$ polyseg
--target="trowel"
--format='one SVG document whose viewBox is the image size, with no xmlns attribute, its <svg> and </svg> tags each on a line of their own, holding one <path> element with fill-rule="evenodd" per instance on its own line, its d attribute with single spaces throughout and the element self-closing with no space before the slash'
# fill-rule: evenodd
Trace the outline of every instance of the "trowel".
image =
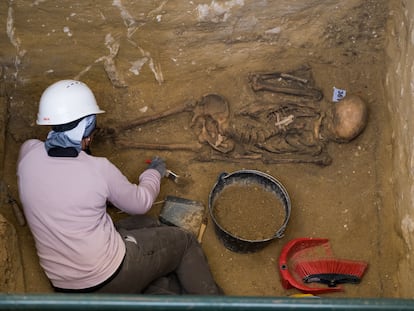
<svg viewBox="0 0 414 311">
<path fill-rule="evenodd" d="M 172 171 L 168 169 L 166 169 L 166 172 L 164 176 L 165 177 L 171 180 L 176 183 L 179 183 L 179 178 L 180 176 Z M 148 164 L 151 164 L 151 160 L 149 159 L 148 158 L 145 162 Z"/>
</svg>

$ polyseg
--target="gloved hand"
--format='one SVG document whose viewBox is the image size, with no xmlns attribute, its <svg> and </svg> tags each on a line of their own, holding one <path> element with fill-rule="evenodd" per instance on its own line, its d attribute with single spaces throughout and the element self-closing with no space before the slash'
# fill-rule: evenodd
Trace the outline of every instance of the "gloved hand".
<svg viewBox="0 0 414 311">
<path fill-rule="evenodd" d="M 148 169 L 154 169 L 158 171 L 160 173 L 161 177 L 164 177 L 166 173 L 166 167 L 165 160 L 157 156 L 156 156 L 152 158 L 151 162 L 148 167 Z"/>
</svg>

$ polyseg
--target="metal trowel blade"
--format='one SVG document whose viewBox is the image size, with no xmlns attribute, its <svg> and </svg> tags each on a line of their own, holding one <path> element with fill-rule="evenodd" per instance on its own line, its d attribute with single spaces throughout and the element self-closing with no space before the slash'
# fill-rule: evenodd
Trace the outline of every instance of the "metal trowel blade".
<svg viewBox="0 0 414 311">
<path fill-rule="evenodd" d="M 179 177 L 180 177 L 179 175 L 175 173 L 170 170 L 167 169 L 166 172 L 165 177 L 166 177 L 176 183 L 180 182 L 179 181 Z"/>
</svg>

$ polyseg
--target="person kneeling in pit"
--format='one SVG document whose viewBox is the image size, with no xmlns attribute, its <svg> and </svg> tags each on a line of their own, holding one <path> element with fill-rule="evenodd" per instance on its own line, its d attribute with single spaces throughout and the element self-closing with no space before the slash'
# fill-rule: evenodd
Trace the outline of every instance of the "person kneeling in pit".
<svg viewBox="0 0 414 311">
<path fill-rule="evenodd" d="M 86 84 L 73 80 L 62 80 L 51 85 L 43 93 L 40 100 L 37 124 L 53 126 L 45 142 L 34 139 L 27 140 L 21 147 L 17 169 L 19 193 L 26 218 L 34 238 L 41 266 L 57 292 L 73 292 L 120 293 L 217 295 L 223 293 L 214 280 L 205 256 L 194 235 L 180 228 L 160 224 L 158 220 L 144 215 L 151 207 L 159 192 L 161 179 L 165 174 L 166 169 L 164 160 L 155 156 L 148 168 L 140 175 L 138 184 L 131 183 L 107 158 L 91 156 L 89 149 L 96 123 L 96 115 L 104 112 L 98 107 L 94 95 Z M 106 209 L 107 200 L 122 211 L 131 215 L 114 224 Z"/>
</svg>

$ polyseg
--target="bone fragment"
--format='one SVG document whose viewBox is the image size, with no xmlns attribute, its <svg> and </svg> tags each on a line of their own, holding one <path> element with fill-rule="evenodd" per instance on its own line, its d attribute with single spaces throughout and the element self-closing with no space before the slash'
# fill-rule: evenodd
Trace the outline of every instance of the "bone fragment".
<svg viewBox="0 0 414 311">
<path fill-rule="evenodd" d="M 229 155 L 214 153 L 208 155 L 204 154 L 200 154 L 197 156 L 197 160 L 202 162 L 221 161 L 237 163 L 252 163 L 263 158 L 261 154 L 252 154 L 248 155 L 234 154 Z"/>
<path fill-rule="evenodd" d="M 281 120 L 279 114 L 277 112 L 277 121 L 274 125 L 280 129 L 285 128 L 285 126 L 286 126 L 293 122 L 294 116 L 292 115 L 290 115 L 286 117 Z"/>
<path fill-rule="evenodd" d="M 323 99 L 322 98 L 322 94 L 319 90 L 308 88 L 310 89 L 305 88 L 301 89 L 282 87 L 275 86 L 269 83 L 258 81 L 257 80 L 252 83 L 252 87 L 254 91 L 267 91 L 275 93 L 281 93 L 290 95 L 301 96 L 311 97 L 316 99 L 317 100 Z"/>
<path fill-rule="evenodd" d="M 300 82 L 304 84 L 308 83 L 309 81 L 309 80 L 299 77 L 289 74 L 285 73 L 281 73 L 280 76 L 281 77 L 285 79 L 288 79 Z"/>
<path fill-rule="evenodd" d="M 287 157 L 274 157 L 264 156 L 262 160 L 263 160 L 263 163 L 268 164 L 274 164 L 305 163 L 309 163 L 324 166 L 330 165 L 332 163 L 332 159 L 329 155 L 325 154 L 321 154 L 323 155 L 315 156 L 309 156 L 295 157 L 293 156 L 289 158 Z"/>
<path fill-rule="evenodd" d="M 132 129 L 138 126 L 158 120 L 176 114 L 184 112 L 192 112 L 196 104 L 196 100 L 188 100 L 184 102 L 184 103 L 167 110 L 161 112 L 154 115 L 144 117 L 136 119 L 136 120 L 128 122 L 128 123 L 117 127 L 116 131 L 123 131 Z"/>
<path fill-rule="evenodd" d="M 141 149 L 148 150 L 179 150 L 197 152 L 204 146 L 198 143 L 186 144 L 177 143 L 165 144 L 142 143 L 132 141 L 129 139 L 119 138 L 115 140 L 115 144 L 119 147 L 124 148 Z"/>
</svg>

